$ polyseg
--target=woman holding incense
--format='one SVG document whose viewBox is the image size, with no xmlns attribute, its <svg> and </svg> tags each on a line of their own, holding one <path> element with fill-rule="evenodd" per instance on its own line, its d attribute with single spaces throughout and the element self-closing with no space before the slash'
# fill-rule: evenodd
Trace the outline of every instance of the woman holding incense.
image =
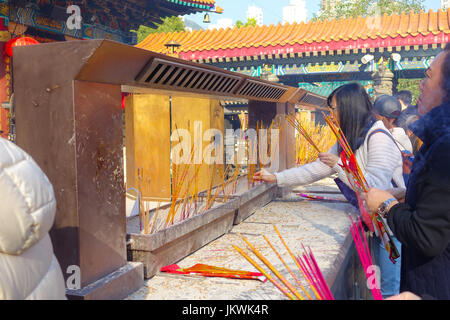
<svg viewBox="0 0 450 320">
<path fill-rule="evenodd" d="M 393 182 L 397 187 L 404 188 L 405 186 L 402 174 L 402 158 L 399 149 L 382 121 L 376 121 L 373 112 L 373 107 L 368 95 L 363 87 L 358 83 L 349 83 L 334 90 L 328 98 L 328 103 L 330 110 L 339 123 L 342 130 L 355 156 L 363 175 L 369 186 L 384 190 L 394 188 Z M 318 161 L 272 174 L 264 169 L 256 174 L 254 178 L 270 183 L 276 183 L 280 186 L 289 186 L 306 185 L 330 176 L 334 174 L 338 175 L 337 183 L 344 195 L 358 208 L 357 198 L 351 200 L 352 191 L 341 161 L 339 156 L 342 150 L 338 142 L 326 153 L 320 153 Z M 381 290 L 384 297 L 398 294 L 400 277 L 400 263 L 393 264 L 389 259 L 387 251 L 381 246 L 381 241 L 377 238 L 375 247 L 379 258 L 377 262 L 381 271 Z"/>
<path fill-rule="evenodd" d="M 407 187 L 405 203 L 399 203 L 390 193 L 374 188 L 370 189 L 368 193 L 363 195 L 366 201 L 368 209 L 372 212 L 377 211 L 387 219 L 388 225 L 402 244 L 401 291 L 409 291 L 419 296 L 428 295 L 437 299 L 450 300 L 450 292 L 450 158 L 450 44 L 447 44 L 443 52 L 436 56 L 426 73 L 425 79 L 421 82 L 418 103 L 418 108 L 421 118 L 409 126 L 416 136 L 422 140 L 423 144 L 416 156 Z"/>
<path fill-rule="evenodd" d="M 402 161 L 400 152 L 391 137 L 381 132 L 371 133 L 379 129 L 388 131 L 382 121 L 375 121 L 372 104 L 364 88 L 358 83 L 350 83 L 337 88 L 328 98 L 328 105 L 338 120 L 341 128 L 351 147 L 361 168 L 369 186 L 376 186 L 381 189 L 389 189 L 393 187 L 392 182 L 400 187 L 404 186 L 401 165 Z M 342 149 L 337 142 L 327 153 L 321 153 L 316 161 L 305 165 L 272 174 L 266 170 L 261 170 L 254 175 L 255 179 L 271 183 L 276 183 L 280 186 L 291 186 L 306 185 L 320 180 L 335 174 L 345 183 L 351 186 L 341 165 L 339 155 Z"/>
</svg>

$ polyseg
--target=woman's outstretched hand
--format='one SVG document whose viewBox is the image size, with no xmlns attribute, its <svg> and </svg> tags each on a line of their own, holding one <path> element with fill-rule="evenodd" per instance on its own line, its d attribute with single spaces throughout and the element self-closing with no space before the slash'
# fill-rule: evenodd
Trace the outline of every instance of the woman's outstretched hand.
<svg viewBox="0 0 450 320">
<path fill-rule="evenodd" d="M 333 154 L 329 153 L 319 153 L 318 158 L 319 156 L 320 161 L 332 168 L 338 163 L 339 159 L 339 157 Z"/>
<path fill-rule="evenodd" d="M 257 181 L 263 181 L 269 183 L 276 183 L 277 181 L 277 179 L 275 175 L 271 173 L 264 169 L 263 169 L 260 171 L 255 173 L 253 177 L 254 180 Z"/>
</svg>

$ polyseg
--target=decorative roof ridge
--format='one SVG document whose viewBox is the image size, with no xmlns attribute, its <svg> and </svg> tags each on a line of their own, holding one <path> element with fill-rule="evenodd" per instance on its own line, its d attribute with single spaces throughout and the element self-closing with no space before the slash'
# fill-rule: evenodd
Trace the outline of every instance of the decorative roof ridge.
<svg viewBox="0 0 450 320">
<path fill-rule="evenodd" d="M 337 21 L 341 21 L 356 20 L 360 18 L 365 19 L 372 17 L 389 17 L 396 16 L 401 17 L 402 14 L 406 14 L 403 10 L 400 14 L 394 13 L 389 14 L 385 13 L 382 15 L 362 16 L 342 18 L 338 19 L 334 18 L 328 19 L 319 19 L 314 22 L 311 18 L 306 24 L 310 23 L 315 24 L 322 22 L 331 22 L 335 20 Z M 412 10 L 407 14 L 412 15 L 427 14 L 433 13 L 437 13 L 440 11 L 444 13 L 448 11 L 448 9 L 444 11 L 441 8 L 434 12 L 432 8 L 427 12 L 421 10 L 417 14 Z M 216 29 L 212 29 L 194 30 L 200 33 L 212 30 L 218 30 L 216 31 L 238 28 L 235 26 L 223 28 Z M 237 29 L 258 28 L 262 28 L 271 26 L 272 24 L 268 25 L 254 26 L 243 26 Z M 280 25 L 284 26 L 288 25 L 305 23 L 304 22 L 296 23 L 298 22 L 291 23 L 287 23 L 283 24 L 279 22 L 275 25 Z M 189 31 L 177 31 L 175 32 L 169 32 L 164 34 L 191 32 Z"/>
<path fill-rule="evenodd" d="M 173 40 L 181 43 L 180 53 L 190 53 L 208 51 L 235 50 L 253 48 L 252 55 L 258 52 L 257 48 L 296 46 L 326 45 L 343 41 L 373 41 L 377 39 L 390 39 L 432 35 L 442 33 L 446 34 L 450 33 L 450 10 L 440 10 L 435 11 L 431 9 L 426 12 L 422 10 L 416 14 L 413 10 L 398 13 L 352 17 L 340 19 L 323 19 L 297 23 L 280 23 L 260 26 L 232 27 L 216 29 L 198 30 L 190 33 L 183 31 L 158 35 L 151 34 L 137 46 L 143 48 L 159 52 L 164 52 L 164 43 Z M 318 51 L 312 48 L 307 50 Z"/>
</svg>

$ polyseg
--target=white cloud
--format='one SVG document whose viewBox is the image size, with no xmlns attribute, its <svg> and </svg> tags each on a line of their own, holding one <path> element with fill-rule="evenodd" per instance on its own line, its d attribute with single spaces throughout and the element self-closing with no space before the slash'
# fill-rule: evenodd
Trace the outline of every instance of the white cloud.
<svg viewBox="0 0 450 320">
<path fill-rule="evenodd" d="M 283 7 L 283 23 L 306 22 L 307 18 L 307 12 L 305 0 L 291 0 L 288 6 Z"/>
<path fill-rule="evenodd" d="M 212 24 L 207 28 L 210 29 L 217 29 L 224 28 L 224 29 L 229 27 L 233 27 L 233 20 L 229 18 L 222 18 L 216 21 L 218 22 L 214 24 Z"/>
</svg>

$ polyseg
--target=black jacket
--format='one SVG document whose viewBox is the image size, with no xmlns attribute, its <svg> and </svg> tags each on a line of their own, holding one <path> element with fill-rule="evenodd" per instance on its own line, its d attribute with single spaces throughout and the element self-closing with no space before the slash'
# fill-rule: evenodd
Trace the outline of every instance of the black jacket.
<svg viewBox="0 0 450 320">
<path fill-rule="evenodd" d="M 395 205 L 388 214 L 388 224 L 397 238 L 402 244 L 402 252 L 401 291 L 410 291 L 418 295 L 429 295 L 438 299 L 450 299 L 450 103 L 446 103 L 433 109 L 423 117 L 411 125 L 411 129 L 424 143 L 416 156 L 408 184 L 405 203 Z"/>
</svg>

